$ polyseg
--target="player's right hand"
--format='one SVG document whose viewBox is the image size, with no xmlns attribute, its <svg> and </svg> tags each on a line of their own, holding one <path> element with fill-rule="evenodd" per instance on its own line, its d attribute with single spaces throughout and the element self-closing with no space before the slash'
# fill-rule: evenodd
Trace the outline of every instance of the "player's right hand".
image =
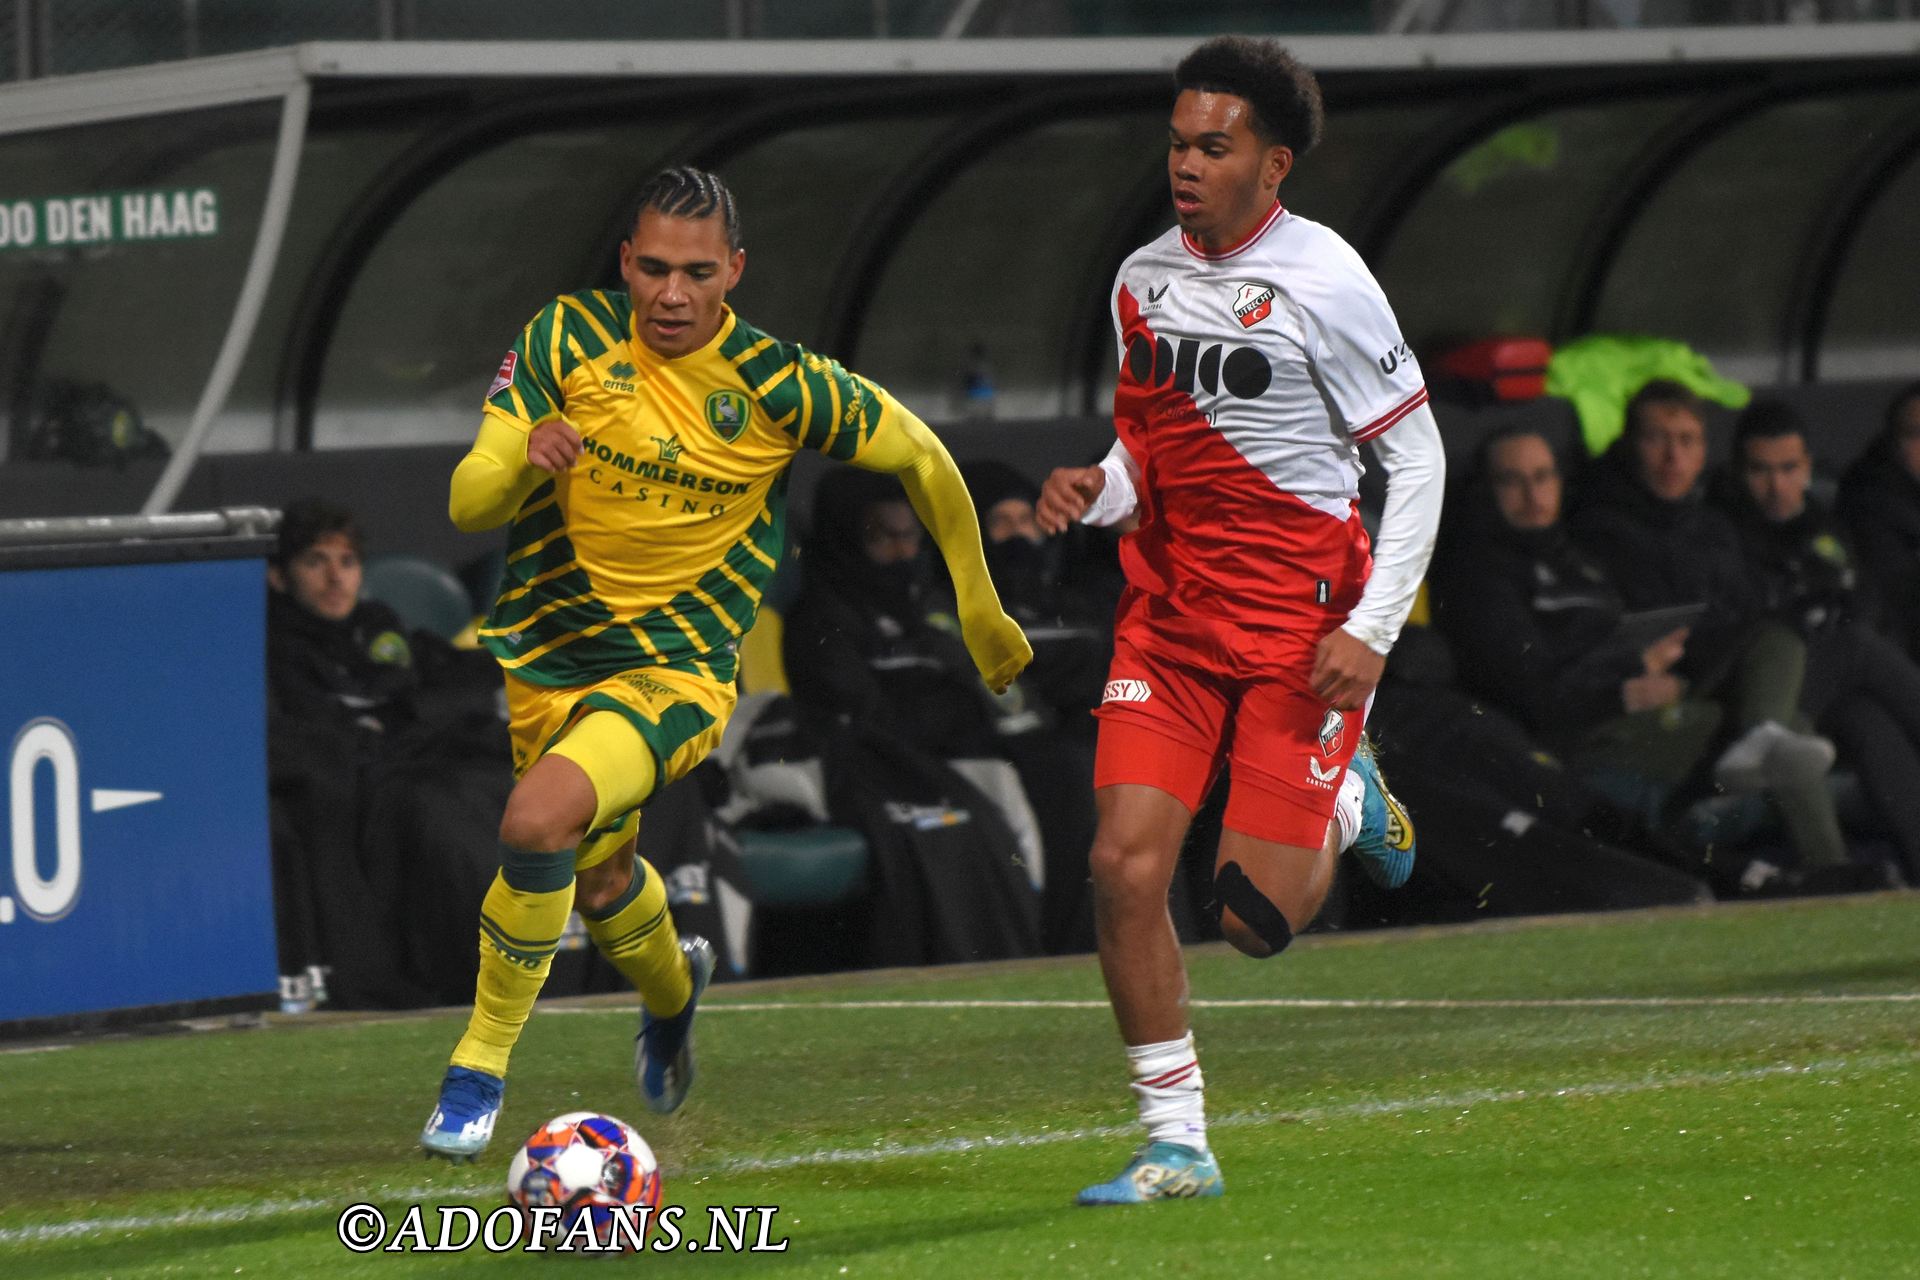
<svg viewBox="0 0 1920 1280">
<path fill-rule="evenodd" d="M 564 419 L 554 418 L 538 424 L 529 435 L 527 445 L 528 462 L 538 468 L 556 474 L 569 469 L 582 451 L 582 438 L 576 429 Z"/>
<path fill-rule="evenodd" d="M 1035 511 L 1040 528 L 1050 535 L 1059 535 L 1080 518 L 1105 487 L 1106 477 L 1104 470 L 1097 466 L 1054 469 L 1045 482 Z"/>
</svg>

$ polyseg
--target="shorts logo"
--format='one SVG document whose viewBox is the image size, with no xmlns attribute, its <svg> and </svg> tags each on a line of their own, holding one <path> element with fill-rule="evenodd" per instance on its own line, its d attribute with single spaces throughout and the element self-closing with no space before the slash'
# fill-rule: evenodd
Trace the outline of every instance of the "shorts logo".
<svg viewBox="0 0 1920 1280">
<path fill-rule="evenodd" d="M 1232 307 L 1233 313 L 1243 328 L 1250 328 L 1264 320 L 1271 314 L 1275 291 L 1272 287 L 1253 283 L 1241 285 Z"/>
<path fill-rule="evenodd" d="M 1145 703 L 1151 696 L 1151 690 L 1146 681 L 1137 679 L 1118 679 L 1107 682 L 1102 703 Z"/>
<path fill-rule="evenodd" d="M 509 386 L 514 378 L 517 366 L 517 352 L 510 351 L 506 355 L 490 387 L 486 398 L 490 399 Z"/>
<path fill-rule="evenodd" d="M 1309 756 L 1308 765 L 1309 780 L 1315 785 L 1327 790 L 1334 789 L 1343 771 L 1343 767 L 1337 763 L 1324 766 L 1318 761 Z"/>
<path fill-rule="evenodd" d="M 747 397 L 738 391 L 719 390 L 710 394 L 705 401 L 705 415 L 709 424 L 725 443 L 733 443 L 745 430 L 749 418 Z"/>
<path fill-rule="evenodd" d="M 1322 754 L 1330 756 L 1337 754 L 1344 737 L 1345 722 L 1342 712 L 1335 708 L 1329 708 L 1324 718 L 1318 734 L 1318 740 Z"/>
</svg>

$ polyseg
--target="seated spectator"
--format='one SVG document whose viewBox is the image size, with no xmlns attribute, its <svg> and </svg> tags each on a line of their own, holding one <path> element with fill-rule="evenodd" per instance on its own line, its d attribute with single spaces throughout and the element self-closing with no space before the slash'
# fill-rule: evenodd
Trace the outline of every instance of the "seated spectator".
<svg viewBox="0 0 1920 1280">
<path fill-rule="evenodd" d="M 1702 481 L 1707 455 L 1704 407 L 1694 393 L 1677 383 L 1654 380 L 1630 400 L 1623 435 L 1590 469 L 1582 499 L 1569 520 L 1578 544 L 1597 560 L 1629 610 L 1702 605 L 1706 611 L 1685 638 L 1667 673 L 1684 679 L 1695 693 L 1721 702 L 1736 741 L 1715 767 L 1719 781 L 1730 787 L 1765 780 L 1805 869 L 1847 866 L 1847 851 L 1824 775 L 1835 757 L 1831 742 L 1789 728 L 1797 722 L 1806 660 L 1805 644 L 1793 630 L 1765 616 L 1764 601 L 1731 521 L 1705 501 Z"/>
<path fill-rule="evenodd" d="M 289 717 L 307 727 L 321 726 L 379 734 L 400 726 L 409 716 L 405 695 L 417 685 L 412 648 L 400 619 L 385 605 L 361 599 L 363 575 L 360 533 L 350 512 L 311 499 L 289 505 L 283 514 L 276 553 L 268 565 L 268 653 L 270 716 Z"/>
<path fill-rule="evenodd" d="M 275 893 L 283 975 L 298 979 L 318 970 L 333 1005 L 405 1007 L 463 999 L 473 980 L 471 967 L 445 980 L 420 968 L 411 950 L 432 938 L 436 955 L 476 955 L 447 934 L 471 937 L 465 911 L 402 916 L 404 903 L 415 898 L 446 904 L 468 895 L 476 908 L 496 862 L 495 818 L 511 782 L 496 703 L 498 682 L 485 655 L 459 654 L 435 636 L 407 630 L 390 608 L 362 599 L 361 534 L 350 512 L 322 501 L 299 501 L 286 507 L 267 573 L 267 738 Z"/>
<path fill-rule="evenodd" d="M 1562 518 L 1563 486 L 1558 461 L 1546 439 L 1536 431 L 1514 427 L 1487 439 L 1434 567 L 1436 622 L 1453 645 L 1467 688 L 1509 713 L 1599 790 L 1656 827 L 1717 736 L 1723 716 L 1716 702 L 1688 696 L 1688 684 L 1674 672 L 1690 638 L 1683 628 L 1649 640 L 1621 637 L 1622 598 L 1603 568 L 1575 544 Z"/>
<path fill-rule="evenodd" d="M 813 525 L 802 547 L 803 586 L 785 618 L 783 651 L 793 698 L 826 719 L 910 728 L 916 743 L 948 759 L 997 754 L 996 709 L 991 695 L 984 690 L 956 630 L 941 625 L 947 607 L 934 590 L 924 550 L 924 532 L 898 481 L 891 476 L 848 468 L 828 473 L 815 491 Z"/>
<path fill-rule="evenodd" d="M 952 605 L 933 587 L 922 550 L 923 530 L 895 477 L 842 467 L 825 475 L 814 493 L 812 529 L 801 547 L 802 586 L 784 621 L 783 652 L 793 699 L 820 732 L 829 816 L 835 824 L 860 830 L 869 848 L 872 896 L 862 960 L 880 964 L 914 964 L 1031 954 L 1041 949 L 1040 901 L 1045 845 L 1006 744 L 1043 721 L 1015 700 L 1000 704 L 983 688 L 952 618 Z"/>
<path fill-rule="evenodd" d="M 1088 860 L 1096 825 L 1093 800 L 1094 720 L 1091 714 L 1102 698 L 1111 657 L 1114 596 L 1101 597 L 1098 587 L 1070 580 L 1063 571 L 1069 534 L 1050 541 L 1041 531 L 1034 511 L 1040 487 L 1006 463 L 991 460 L 966 463 L 961 469 L 979 517 L 986 560 L 1004 607 L 1021 625 L 1034 649 L 1034 660 L 1001 701 L 1014 714 L 1001 716 L 1001 749 L 1015 764 L 1041 825 L 1046 861 L 1042 930 L 1047 950 L 1057 953 L 1089 951 L 1095 948 Z"/>
<path fill-rule="evenodd" d="M 1067 540 L 1088 526 L 1080 526 L 1052 541 L 1041 532 L 1035 512 L 1040 487 L 1008 464 L 991 460 L 970 462 L 961 468 L 979 518 L 987 564 L 1004 607 L 1021 625 L 1034 649 L 1034 659 L 1017 683 L 1029 698 L 1037 698 L 1058 721 L 1091 737 L 1094 728 L 1090 713 L 1101 701 L 1112 651 L 1112 620 L 1118 597 L 1069 573 Z"/>
<path fill-rule="evenodd" d="M 1862 572 L 1876 606 L 1874 623 L 1910 655 L 1920 660 L 1920 381 L 1903 388 L 1890 402 L 1882 432 L 1846 472 L 1840 487 L 1838 511 L 1853 533 Z"/>
<path fill-rule="evenodd" d="M 1837 742 L 1842 759 L 1854 768 L 1894 837 L 1910 878 L 1920 881 L 1920 827 L 1899 820 L 1920 793 L 1920 671 L 1902 649 L 1861 621 L 1853 557 L 1838 520 L 1809 494 L 1813 468 L 1803 419 L 1785 402 L 1756 399 L 1737 421 L 1732 483 L 1727 486 L 1726 506 L 1738 526 L 1770 614 L 1800 632 L 1808 649 L 1801 707 L 1817 728 Z"/>
</svg>

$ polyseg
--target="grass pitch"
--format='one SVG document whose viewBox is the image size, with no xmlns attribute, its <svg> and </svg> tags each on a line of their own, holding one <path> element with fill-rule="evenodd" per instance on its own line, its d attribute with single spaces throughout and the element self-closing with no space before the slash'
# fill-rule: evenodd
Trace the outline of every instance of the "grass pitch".
<svg viewBox="0 0 1920 1280">
<path fill-rule="evenodd" d="M 666 1119 L 644 1111 L 627 1075 L 633 1012 L 595 1000 L 540 1009 L 517 1052 L 499 1137 L 478 1166 L 427 1164 L 413 1143 L 464 1015 L 276 1018 L 268 1028 L 134 1036 L 0 1052 L 0 1275 L 28 1277 L 547 1275 L 581 1265 L 643 1267 L 681 1275 L 952 1276 L 1300 1275 L 1330 1277 L 1894 1277 L 1920 1272 L 1920 894 L 1306 938 L 1279 962 L 1250 962 L 1216 947 L 1190 952 L 1197 1034 L 1227 1195 L 1220 1200 L 1089 1211 L 1069 1205 L 1077 1187 L 1117 1171 L 1137 1139 L 1122 1060 L 1092 958 L 716 988 L 700 1018 L 701 1077 L 684 1111 Z M 373 1201 L 398 1225 L 408 1202 L 494 1207 L 516 1140 L 552 1114 L 587 1107 L 636 1122 L 665 1165 L 667 1197 L 703 1225 L 705 1206 L 773 1206 L 778 1254 L 672 1253 L 601 1264 L 526 1255 L 349 1253 L 334 1232 L 347 1205 Z"/>
</svg>

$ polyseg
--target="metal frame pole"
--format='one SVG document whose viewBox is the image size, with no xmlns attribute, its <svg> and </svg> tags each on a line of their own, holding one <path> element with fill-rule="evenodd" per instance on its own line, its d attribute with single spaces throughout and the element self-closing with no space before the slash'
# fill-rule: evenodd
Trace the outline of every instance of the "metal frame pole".
<svg viewBox="0 0 1920 1280">
<path fill-rule="evenodd" d="M 186 433 L 141 509 L 143 516 L 165 513 L 174 502 L 199 454 L 210 425 L 223 408 L 255 331 L 279 252 L 290 209 L 305 136 L 311 88 L 304 79 L 288 89 L 283 101 L 278 139 L 261 218 L 249 263 L 228 329 Z"/>
</svg>

